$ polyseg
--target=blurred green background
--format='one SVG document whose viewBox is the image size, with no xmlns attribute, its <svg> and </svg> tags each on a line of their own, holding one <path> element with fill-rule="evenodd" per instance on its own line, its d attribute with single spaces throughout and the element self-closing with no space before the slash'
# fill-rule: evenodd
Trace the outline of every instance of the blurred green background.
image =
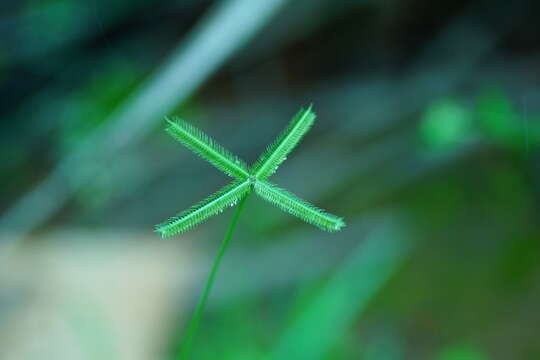
<svg viewBox="0 0 540 360">
<path fill-rule="evenodd" d="M 254 197 L 250 197 L 219 274 L 191 354 L 193 359 L 351 359 L 372 360 L 423 359 L 448 360 L 540 359 L 540 229 L 538 223 L 540 192 L 539 148 L 540 144 L 540 1 L 317 0 L 130 1 L 26 0 L 0 3 L 0 313 L 0 359 L 173 359 L 233 211 L 229 211 L 180 236 L 162 241 L 152 230 L 154 225 L 219 189 L 229 179 L 165 134 L 163 116 L 176 114 L 195 124 L 243 159 L 252 163 L 301 107 L 313 103 L 318 118 L 314 127 L 273 178 L 273 182 L 346 219 L 348 226 L 339 233 L 326 234 Z"/>
</svg>

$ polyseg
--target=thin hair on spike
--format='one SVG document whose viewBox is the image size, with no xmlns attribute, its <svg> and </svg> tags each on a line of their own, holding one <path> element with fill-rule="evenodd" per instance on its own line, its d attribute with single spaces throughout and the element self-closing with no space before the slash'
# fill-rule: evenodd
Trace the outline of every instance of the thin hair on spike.
<svg viewBox="0 0 540 360">
<path fill-rule="evenodd" d="M 265 152 L 256 163 L 252 170 L 252 174 L 259 180 L 264 180 L 273 174 L 281 163 L 285 160 L 288 155 L 300 141 L 313 124 L 316 117 L 315 113 L 312 110 L 311 104 L 307 109 L 302 109 L 294 116 L 289 125 L 280 135 L 275 142 L 268 146 Z"/>
<path fill-rule="evenodd" d="M 228 185 L 201 202 L 163 223 L 156 226 L 155 231 L 161 234 L 162 237 L 169 237 L 186 231 L 213 215 L 222 211 L 228 206 L 234 206 L 250 189 L 250 183 L 248 179 L 243 181 L 236 181 Z"/>
<path fill-rule="evenodd" d="M 179 118 L 173 120 L 166 118 L 169 125 L 166 131 L 172 136 L 198 155 L 211 163 L 216 167 L 232 177 L 241 180 L 247 179 L 249 175 L 248 167 L 244 162 L 217 143 L 203 132 L 197 128 Z"/>
<path fill-rule="evenodd" d="M 329 214 L 320 209 L 297 197 L 295 195 L 268 182 L 269 181 L 256 181 L 254 186 L 256 193 L 266 200 L 276 205 L 283 210 L 298 217 L 303 220 L 316 226 L 323 230 L 331 232 L 340 230 L 341 228 L 345 226 L 343 219 L 331 214 Z"/>
</svg>

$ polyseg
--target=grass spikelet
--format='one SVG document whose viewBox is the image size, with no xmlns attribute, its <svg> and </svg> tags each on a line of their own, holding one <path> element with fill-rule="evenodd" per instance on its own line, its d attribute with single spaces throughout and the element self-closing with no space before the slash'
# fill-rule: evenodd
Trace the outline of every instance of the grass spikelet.
<svg viewBox="0 0 540 360">
<path fill-rule="evenodd" d="M 251 173 L 259 180 L 264 180 L 273 174 L 281 163 L 285 160 L 288 155 L 300 141 L 313 124 L 316 117 L 315 113 L 312 110 L 312 106 L 310 106 L 306 109 L 301 109 L 293 118 L 288 126 L 280 135 L 275 142 L 270 145 L 256 163 Z"/>
<path fill-rule="evenodd" d="M 329 214 L 320 209 L 297 197 L 293 194 L 266 181 L 257 181 L 254 186 L 257 194 L 266 200 L 276 205 L 283 210 L 298 217 L 303 220 L 316 226 L 323 230 L 331 232 L 340 230 L 341 228 L 345 226 L 343 219 L 331 214 Z"/>
<path fill-rule="evenodd" d="M 180 213 L 166 222 L 156 226 L 155 231 L 161 234 L 162 237 L 167 237 L 182 233 L 188 230 L 211 216 L 223 211 L 226 207 L 234 205 L 240 199 L 250 190 L 250 183 L 247 179 L 243 181 L 236 181 L 230 184 L 189 209 Z"/>
<path fill-rule="evenodd" d="M 166 120 L 170 126 L 165 130 L 172 136 L 202 158 L 210 162 L 216 167 L 232 177 L 241 180 L 246 179 L 249 175 L 248 167 L 244 162 L 217 143 L 203 132 L 190 124 L 178 118 L 173 119 L 175 120 L 167 119 Z"/>
</svg>

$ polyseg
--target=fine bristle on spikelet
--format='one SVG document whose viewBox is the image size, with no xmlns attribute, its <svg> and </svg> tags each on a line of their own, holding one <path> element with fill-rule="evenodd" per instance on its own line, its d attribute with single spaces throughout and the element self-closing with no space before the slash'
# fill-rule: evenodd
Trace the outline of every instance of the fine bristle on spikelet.
<svg viewBox="0 0 540 360">
<path fill-rule="evenodd" d="M 266 200 L 276 205 L 283 210 L 298 217 L 303 220 L 316 226 L 323 230 L 331 232 L 340 230 L 341 228 L 345 226 L 343 219 L 331 214 L 326 213 L 324 210 L 318 208 L 299 198 L 293 194 L 272 184 L 267 181 L 257 181 L 254 186 L 256 193 Z"/>
<path fill-rule="evenodd" d="M 155 231 L 161 234 L 162 237 L 167 237 L 182 233 L 188 230 L 194 226 L 205 220 L 209 217 L 223 211 L 226 207 L 235 205 L 250 189 L 250 182 L 246 180 L 244 181 L 235 181 L 196 205 L 163 223 L 156 226 Z"/>
<path fill-rule="evenodd" d="M 293 118 L 286 129 L 282 132 L 275 142 L 269 146 L 253 167 L 252 172 L 257 179 L 264 180 L 273 174 L 281 163 L 285 160 L 288 155 L 300 141 L 312 125 L 316 117 L 315 113 L 312 110 L 312 106 L 310 106 L 306 109 L 301 109 Z"/>
<path fill-rule="evenodd" d="M 176 117 L 174 120 L 166 119 L 169 125 L 166 130 L 168 133 L 195 153 L 232 177 L 241 180 L 246 179 L 249 175 L 248 167 L 244 162 L 217 143 L 203 132 L 190 124 Z"/>
</svg>

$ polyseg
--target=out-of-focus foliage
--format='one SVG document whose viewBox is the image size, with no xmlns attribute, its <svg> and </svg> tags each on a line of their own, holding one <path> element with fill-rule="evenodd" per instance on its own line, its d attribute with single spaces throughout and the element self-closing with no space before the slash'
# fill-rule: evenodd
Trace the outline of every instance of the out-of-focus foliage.
<svg viewBox="0 0 540 360">
<path fill-rule="evenodd" d="M 441 351 L 435 358 L 437 360 L 483 360 L 488 359 L 481 350 L 475 347 L 464 345 L 454 345 L 456 346 L 451 346 Z"/>
<path fill-rule="evenodd" d="M 341 337 L 364 309 L 374 295 L 399 266 L 410 246 L 410 239 L 406 239 L 405 231 L 399 225 L 388 221 L 380 224 L 381 228 L 376 230 L 368 236 L 365 243 L 358 247 L 343 264 L 326 286 L 311 295 L 304 303 L 299 305 L 298 313 L 280 338 L 275 349 L 272 353 L 271 358 L 284 359 L 290 356 L 299 359 L 322 359 L 338 344 Z"/>
<path fill-rule="evenodd" d="M 472 121 L 470 111 L 462 104 L 451 99 L 442 99 L 431 104 L 427 109 L 422 120 L 421 131 L 424 141 L 431 146 L 435 148 L 445 148 L 458 145 L 463 144 L 468 137 L 470 137 L 472 125 L 471 122 Z"/>
<path fill-rule="evenodd" d="M 540 116 L 536 113 L 530 113 L 526 107 L 526 103 L 522 104 L 522 109 L 519 113 L 517 108 L 504 93 L 501 89 L 491 89 L 482 94 L 478 102 L 477 109 L 480 125 L 480 127 L 490 140 L 502 145 L 518 149 L 528 149 L 540 145 Z"/>
</svg>

